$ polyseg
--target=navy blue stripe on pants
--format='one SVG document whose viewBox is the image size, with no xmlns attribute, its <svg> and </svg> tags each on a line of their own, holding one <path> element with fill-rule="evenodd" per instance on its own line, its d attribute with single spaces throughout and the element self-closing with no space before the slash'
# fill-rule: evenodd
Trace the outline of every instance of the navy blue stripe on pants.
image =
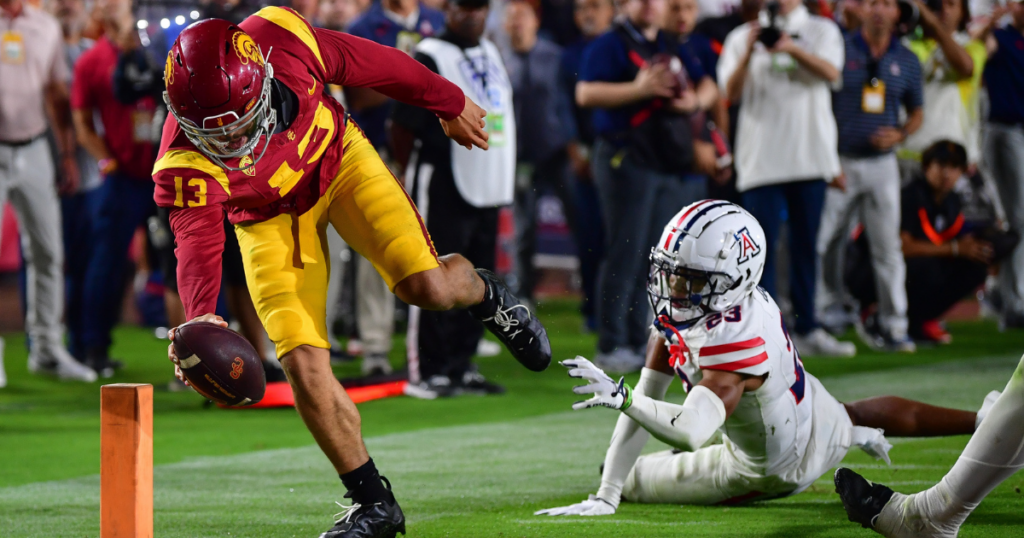
<svg viewBox="0 0 1024 538">
<path fill-rule="evenodd" d="M 818 327 L 814 309 L 814 297 L 816 286 L 816 266 L 817 260 L 816 243 L 821 221 L 826 185 L 823 179 L 815 179 L 758 187 L 742 193 L 743 206 L 758 220 L 764 231 L 767 243 L 765 267 L 760 285 L 777 299 L 776 246 L 783 215 L 788 215 L 790 260 L 790 293 L 795 317 L 794 332 L 801 335 L 807 334 Z"/>
<path fill-rule="evenodd" d="M 111 331 L 118 320 L 124 285 L 126 258 L 132 238 L 136 230 L 151 215 L 155 214 L 154 184 L 150 178 L 139 179 L 113 173 L 107 177 L 98 189 L 98 209 L 94 223 L 93 240 L 94 249 L 85 276 L 85 292 L 83 298 L 83 310 L 86 314 L 84 319 L 82 344 L 89 350 L 96 348 L 107 350 L 111 343 Z"/>
</svg>

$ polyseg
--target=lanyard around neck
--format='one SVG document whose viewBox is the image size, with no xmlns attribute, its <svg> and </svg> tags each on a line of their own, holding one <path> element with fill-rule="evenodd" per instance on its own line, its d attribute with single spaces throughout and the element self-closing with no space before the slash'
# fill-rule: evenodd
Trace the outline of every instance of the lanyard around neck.
<svg viewBox="0 0 1024 538">
<path fill-rule="evenodd" d="M 475 79 L 479 79 L 480 81 L 485 95 L 487 94 L 488 86 L 488 60 L 486 52 L 481 42 L 479 47 L 483 53 L 482 57 L 483 63 L 483 69 L 478 71 L 476 64 L 468 53 L 466 48 L 462 48 L 460 49 L 469 66 L 470 69 L 473 73 Z"/>
</svg>

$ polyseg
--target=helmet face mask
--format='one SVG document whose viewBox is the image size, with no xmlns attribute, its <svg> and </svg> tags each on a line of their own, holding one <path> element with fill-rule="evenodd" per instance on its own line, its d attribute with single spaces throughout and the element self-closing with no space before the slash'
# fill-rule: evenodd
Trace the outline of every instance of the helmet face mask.
<svg viewBox="0 0 1024 538">
<path fill-rule="evenodd" d="M 255 41 L 239 27 L 225 20 L 208 19 L 191 24 L 180 33 L 168 53 L 164 75 L 165 85 L 164 100 L 182 133 L 196 149 L 221 168 L 233 171 L 247 170 L 262 158 L 269 146 L 270 139 L 277 125 L 277 114 L 272 105 L 273 69 Z M 242 167 L 233 167 L 226 163 L 238 158 Z"/>
<path fill-rule="evenodd" d="M 677 264 L 660 256 L 657 249 L 652 249 L 647 290 L 650 303 L 657 317 L 666 316 L 672 324 L 686 326 L 690 325 L 709 313 L 715 311 L 716 299 L 734 286 L 733 280 L 726 274 Z"/>
<path fill-rule="evenodd" d="M 164 100 L 185 135 L 193 145 L 222 168 L 234 171 L 240 171 L 255 165 L 262 157 L 267 148 L 276 124 L 276 111 L 271 106 L 271 82 L 273 78 L 273 70 L 270 64 L 265 62 L 265 73 L 261 95 L 240 118 L 236 112 L 230 112 L 216 116 L 207 117 L 204 121 L 205 126 L 200 126 L 178 114 L 167 92 L 164 92 Z M 244 167 L 239 168 L 228 166 L 225 161 L 230 159 L 239 158 L 247 155 L 251 156 L 251 163 Z M 254 152 L 262 139 L 263 143 L 258 155 Z"/>
</svg>

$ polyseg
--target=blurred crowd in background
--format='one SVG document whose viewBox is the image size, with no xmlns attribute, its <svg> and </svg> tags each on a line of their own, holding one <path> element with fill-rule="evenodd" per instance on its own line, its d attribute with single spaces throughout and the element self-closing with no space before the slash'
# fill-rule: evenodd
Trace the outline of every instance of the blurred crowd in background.
<svg viewBox="0 0 1024 538">
<path fill-rule="evenodd" d="M 452 73 L 429 36 L 462 50 L 466 77 L 482 84 L 493 149 L 471 164 L 454 158 L 435 118 L 364 88 L 331 88 L 418 204 L 440 252 L 461 252 L 478 266 L 496 269 L 528 301 L 551 289 L 579 294 L 583 328 L 599 337 L 594 361 L 611 372 L 631 372 L 642 367 L 652 314 L 646 296 L 648 253 L 668 219 L 686 205 L 709 197 L 737 202 L 755 215 L 766 232 L 767 263 L 762 282 L 791 319 L 794 339 L 804 355 L 848 357 L 857 353 L 853 343 L 835 338 L 851 330 L 873 349 L 902 353 L 952 341 L 941 320 L 954 305 L 971 297 L 1006 330 L 1024 329 L 1024 248 L 1017 248 L 1024 218 L 1024 2 L 996 0 L 740 0 L 296 0 L 286 3 L 315 26 L 345 32 L 405 51 L 444 77 Z M 114 326 L 123 319 L 163 329 L 186 322 L 175 282 L 174 242 L 165 213 L 156 211 L 151 176 L 166 115 L 162 99 L 164 59 L 174 38 L 190 22 L 214 16 L 238 23 L 265 5 L 245 0 L 209 0 L 198 5 L 124 0 L 0 0 L 0 271 L 16 274 L 22 300 L 6 294 L 1 309 L 24 319 L 31 372 L 87 382 L 112 375 L 123 364 L 110 356 Z M 500 393 L 473 365 L 472 357 L 499 352 L 470 317 L 410 310 L 397 301 L 371 266 L 334 235 L 328 323 L 337 338 L 333 355 L 339 362 L 361 356 L 364 375 L 409 375 L 409 394 L 427 399 L 467 392 Z M 234 233 L 227 234 L 221 311 L 258 348 L 272 374 L 277 362 L 249 298 Z M 389 359 L 396 330 L 407 330 L 407 370 L 394 371 Z M 483 50 L 479 65 L 465 51 Z"/>
</svg>

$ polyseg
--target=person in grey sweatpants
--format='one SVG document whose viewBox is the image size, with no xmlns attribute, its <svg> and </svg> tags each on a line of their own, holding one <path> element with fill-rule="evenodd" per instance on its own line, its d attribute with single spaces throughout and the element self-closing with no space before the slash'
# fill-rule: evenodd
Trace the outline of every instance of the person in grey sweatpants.
<svg viewBox="0 0 1024 538">
<path fill-rule="evenodd" d="M 891 351 L 914 352 L 917 346 L 908 336 L 906 273 L 900 237 L 900 174 L 894 148 L 919 128 L 923 120 L 923 87 L 920 62 L 916 56 L 893 37 L 895 10 L 889 9 L 886 17 L 866 20 L 859 32 L 849 34 L 845 39 L 845 59 L 841 89 L 833 94 L 832 105 L 838 128 L 838 150 L 845 181 L 840 177 L 826 196 L 818 238 L 818 249 L 822 274 L 817 290 L 816 311 L 820 313 L 838 304 L 845 294 L 842 281 L 843 253 L 853 223 L 858 219 L 864 226 L 869 244 L 879 306 L 878 312 L 858 324 L 858 333 L 869 347 Z M 901 123 L 900 108 L 906 109 L 906 121 Z"/>
<path fill-rule="evenodd" d="M 18 217 L 27 276 L 27 306 L 26 329 L 32 345 L 28 367 L 33 373 L 52 372 L 63 378 L 92 382 L 97 378 L 93 372 L 73 359 L 64 347 L 61 319 L 63 308 L 63 251 L 60 206 L 54 181 L 54 170 L 48 142 L 45 136 L 23 145 L 9 144 L 0 140 L 0 219 L 6 203 L 10 201 Z"/>
<path fill-rule="evenodd" d="M 984 158 L 988 171 L 995 180 L 1010 228 L 1018 232 L 1024 232 L 1024 126 L 1018 125 L 1013 126 L 990 122 L 986 127 L 984 150 Z M 1007 263 L 1003 263 L 999 277 L 1002 302 L 1002 327 L 1024 328 L 1024 249 L 1018 246 Z"/>
<path fill-rule="evenodd" d="M 1024 4 L 1011 2 L 1006 6 L 1011 18 L 1009 25 L 995 28 L 1005 17 L 995 17 L 982 31 L 990 55 L 982 74 L 989 96 L 989 110 L 985 126 L 983 167 L 997 185 L 1010 228 L 1018 233 L 1024 233 L 1024 99 L 1020 99 L 1024 92 Z M 1009 261 L 1002 264 L 1000 273 L 1001 311 L 1001 328 L 1024 328 L 1024 247 L 1018 245 Z"/>
<path fill-rule="evenodd" d="M 852 224 L 860 221 L 868 238 L 879 302 L 880 324 L 898 335 L 907 335 L 907 312 L 908 304 L 905 286 L 906 268 L 901 249 L 900 228 L 900 175 L 896 155 L 890 153 L 880 156 L 863 158 L 839 157 L 846 179 L 845 192 L 835 188 L 828 188 L 818 240 L 818 250 L 821 261 L 821 274 L 816 295 L 816 309 L 820 312 L 831 305 L 847 302 L 848 298 L 844 288 L 844 256 Z"/>
<path fill-rule="evenodd" d="M 7 0 L 0 11 L 0 24 L 9 35 L 0 54 L 0 219 L 8 199 L 18 216 L 28 281 L 26 326 L 31 345 L 28 366 L 33 373 L 52 373 L 62 378 L 89 382 L 96 381 L 96 373 L 73 359 L 64 346 L 61 319 L 63 307 L 63 252 L 60 205 L 57 194 L 53 161 L 46 135 L 48 126 L 52 127 L 59 150 L 62 177 L 70 189 L 77 187 L 79 175 L 74 149 L 74 134 L 71 128 L 67 85 L 70 75 L 64 54 L 64 43 L 60 26 L 50 15 L 19 0 Z M 48 122 L 46 109 L 53 111 Z"/>
</svg>

